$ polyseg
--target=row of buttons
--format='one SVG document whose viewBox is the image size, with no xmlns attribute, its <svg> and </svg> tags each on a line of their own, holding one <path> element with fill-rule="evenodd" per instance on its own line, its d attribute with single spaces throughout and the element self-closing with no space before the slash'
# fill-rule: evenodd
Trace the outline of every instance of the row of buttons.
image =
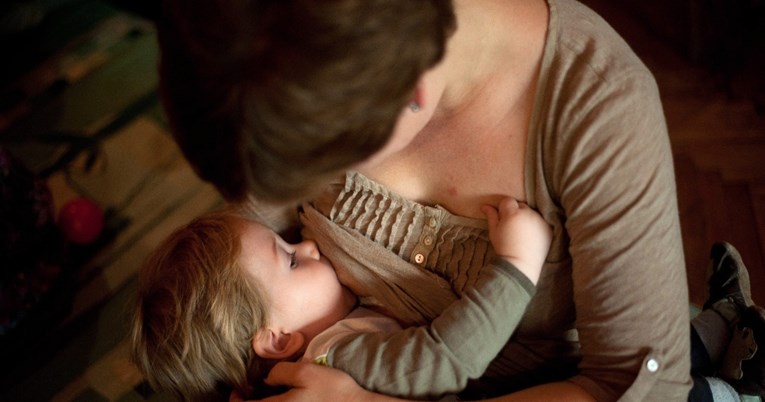
<svg viewBox="0 0 765 402">
<path fill-rule="evenodd" d="M 434 217 L 427 218 L 427 224 L 423 229 L 423 233 L 420 238 L 420 242 L 415 248 L 412 255 L 412 261 L 421 266 L 425 264 L 426 260 L 426 255 L 432 251 L 431 247 L 435 241 L 435 236 L 438 225 L 438 220 Z"/>
</svg>

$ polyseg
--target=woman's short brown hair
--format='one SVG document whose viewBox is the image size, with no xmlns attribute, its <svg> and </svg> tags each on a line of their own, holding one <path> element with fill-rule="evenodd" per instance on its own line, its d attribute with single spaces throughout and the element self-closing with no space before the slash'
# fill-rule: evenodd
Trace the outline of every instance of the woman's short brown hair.
<svg viewBox="0 0 765 402">
<path fill-rule="evenodd" d="M 260 373 L 261 362 L 254 353 L 251 346 L 252 336 L 266 324 L 266 308 L 259 285 L 242 270 L 238 262 L 241 249 L 240 238 L 242 218 L 227 214 L 214 214 L 197 219 L 170 235 L 147 259 L 139 274 L 137 301 L 130 337 L 132 359 L 157 391 L 169 392 L 182 400 L 207 400 L 224 386 L 235 389 L 246 396 L 250 386 Z"/>
<path fill-rule="evenodd" d="M 162 15 L 157 24 L 161 49 L 160 77 L 164 104 L 176 139 L 188 159 L 203 179 L 210 181 L 229 199 L 242 199 L 249 193 L 261 198 L 282 201 L 302 197 L 324 180 L 372 154 L 386 143 L 420 76 L 442 58 L 447 38 L 456 26 L 451 0 L 213 0 L 207 1 L 165 0 Z"/>
</svg>

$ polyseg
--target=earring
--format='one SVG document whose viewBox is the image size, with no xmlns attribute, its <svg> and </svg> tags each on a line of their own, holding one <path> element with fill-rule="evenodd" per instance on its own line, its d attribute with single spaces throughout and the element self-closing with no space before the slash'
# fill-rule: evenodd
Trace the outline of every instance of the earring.
<svg viewBox="0 0 765 402">
<path fill-rule="evenodd" d="M 414 101 L 409 104 L 409 109 L 414 113 L 416 113 L 420 111 L 421 110 L 421 106 L 415 101 Z"/>
</svg>

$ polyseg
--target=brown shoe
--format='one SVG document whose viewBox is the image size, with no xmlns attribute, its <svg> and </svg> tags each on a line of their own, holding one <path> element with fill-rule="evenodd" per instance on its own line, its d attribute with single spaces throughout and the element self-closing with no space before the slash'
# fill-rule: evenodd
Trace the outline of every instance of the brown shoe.
<svg viewBox="0 0 765 402">
<path fill-rule="evenodd" d="M 751 295 L 749 275 L 738 251 L 730 244 L 726 242 L 720 242 L 713 245 L 711 251 L 711 272 L 708 282 L 708 297 L 703 307 L 705 309 L 713 308 L 732 324 L 738 315 L 746 308 L 754 304 Z"/>
<path fill-rule="evenodd" d="M 753 304 L 743 311 L 736 325 L 721 368 L 718 375 L 731 384 L 736 391 L 743 396 L 747 395 L 756 396 L 765 399 L 765 309 Z"/>
</svg>

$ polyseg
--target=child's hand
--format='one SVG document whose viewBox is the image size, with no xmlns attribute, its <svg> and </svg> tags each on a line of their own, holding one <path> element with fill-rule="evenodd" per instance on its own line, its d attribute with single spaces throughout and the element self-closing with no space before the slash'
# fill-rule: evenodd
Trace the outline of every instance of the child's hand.
<svg viewBox="0 0 765 402">
<path fill-rule="evenodd" d="M 481 208 L 488 218 L 489 234 L 490 240 L 498 256 L 512 263 L 536 285 L 539 278 L 542 266 L 548 253 L 552 238 L 552 231 L 550 227 L 538 213 L 530 208 L 525 203 L 521 203 L 510 197 L 501 200 L 497 208 L 486 204 Z"/>
</svg>

